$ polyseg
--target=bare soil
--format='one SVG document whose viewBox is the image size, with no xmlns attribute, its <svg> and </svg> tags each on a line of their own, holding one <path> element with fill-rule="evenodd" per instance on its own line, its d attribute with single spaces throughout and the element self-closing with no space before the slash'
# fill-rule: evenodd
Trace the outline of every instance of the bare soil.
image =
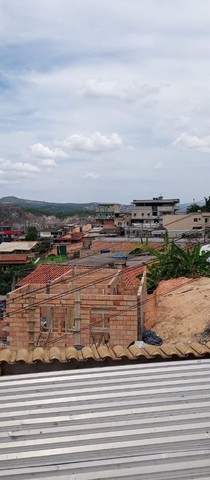
<svg viewBox="0 0 210 480">
<path fill-rule="evenodd" d="M 203 277 L 195 280 L 185 278 L 177 279 L 161 282 L 151 300 L 150 305 L 146 314 L 146 328 L 153 329 L 166 343 L 174 344 L 179 342 L 184 343 L 190 343 L 195 340 L 204 343 L 210 341 L 210 278 Z"/>
</svg>

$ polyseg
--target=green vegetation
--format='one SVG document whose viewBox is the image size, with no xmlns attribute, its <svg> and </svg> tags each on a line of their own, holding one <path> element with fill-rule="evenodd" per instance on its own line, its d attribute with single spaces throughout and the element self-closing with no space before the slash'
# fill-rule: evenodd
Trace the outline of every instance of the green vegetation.
<svg viewBox="0 0 210 480">
<path fill-rule="evenodd" d="M 40 240 L 38 244 L 36 249 L 39 255 L 44 255 L 50 251 L 51 247 L 51 241 L 47 239 L 42 239 L 44 240 Z"/>
<path fill-rule="evenodd" d="M 24 210 L 38 216 L 44 216 L 42 215 L 49 216 L 55 216 L 55 217 L 60 219 L 64 219 L 68 217 L 77 216 L 85 217 L 89 216 L 93 216 L 97 213 L 96 212 L 92 210 L 73 210 L 61 211 L 46 209 L 48 210 L 33 208 L 34 207 L 28 208 L 22 207 L 23 209 Z"/>
<path fill-rule="evenodd" d="M 8 266 L 5 272 L 1 267 L 0 270 L 0 294 L 3 295 L 9 293 L 12 289 L 13 282 L 15 284 L 27 274 L 27 270 L 32 271 L 35 267 L 36 266 L 32 264 L 34 263 L 30 263 L 30 264 L 18 266 Z"/>
<path fill-rule="evenodd" d="M 142 244 L 142 248 L 140 248 L 138 247 L 133 250 L 128 254 L 131 256 L 136 256 L 145 255 L 143 254 L 148 253 L 148 247 L 143 247 L 143 246 Z"/>
<path fill-rule="evenodd" d="M 188 206 L 187 211 L 187 213 L 193 213 L 198 211 L 205 212 L 210 212 L 210 195 L 207 199 L 207 197 L 205 197 L 205 205 L 201 206 L 198 206 L 200 205 L 194 203 Z"/>
<path fill-rule="evenodd" d="M 36 241 L 38 237 L 38 232 L 36 227 L 34 226 L 30 226 L 27 231 L 25 239 L 28 241 Z"/>
<path fill-rule="evenodd" d="M 63 255 L 59 256 L 54 255 L 50 255 L 49 257 L 39 260 L 38 264 L 39 263 L 47 263 L 51 262 L 52 263 L 59 263 L 67 261 L 67 256 Z"/>
<path fill-rule="evenodd" d="M 210 277 L 210 264 L 207 260 L 209 256 L 209 253 L 204 253 L 200 256 L 200 245 L 197 244 L 193 249 L 189 249 L 185 251 L 173 242 L 169 245 L 165 240 L 164 250 L 162 251 L 153 250 L 152 254 L 156 258 L 153 264 L 148 267 L 147 281 L 148 291 L 151 292 L 156 288 L 161 280 L 168 280 L 174 278 L 183 277 L 194 278 L 202 276 Z"/>
</svg>

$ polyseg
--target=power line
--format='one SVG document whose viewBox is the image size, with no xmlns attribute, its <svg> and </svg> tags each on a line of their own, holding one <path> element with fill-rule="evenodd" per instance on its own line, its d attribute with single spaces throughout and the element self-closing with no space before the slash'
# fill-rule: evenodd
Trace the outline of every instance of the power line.
<svg viewBox="0 0 210 480">
<path fill-rule="evenodd" d="M 19 296 L 15 298 L 18 299 L 20 298 L 23 299 L 27 296 L 40 291 L 44 290 L 46 288 L 46 284 L 45 286 L 39 287 L 35 289 L 25 293 L 26 294 L 23 293 Z M 105 266 L 109 264 L 111 262 L 107 260 L 104 264 L 102 264 L 98 267 L 95 268 L 90 266 L 86 267 L 85 266 L 82 268 L 92 268 L 92 272 L 91 273 L 98 270 L 103 269 L 103 266 Z M 57 281 L 51 280 L 53 281 L 53 285 L 55 285 L 59 283 L 65 283 L 65 279 L 62 279 Z M 185 218 L 181 219 L 176 219 L 166 225 L 168 226 L 177 222 L 184 220 Z M 88 258 L 93 257 L 98 255 L 97 253 L 93 253 L 95 254 L 89 256 Z M 83 272 L 85 273 L 81 275 L 87 275 L 90 273 L 88 272 Z M 183 237 L 179 237 L 175 239 L 176 241 L 182 238 Z M 189 214 L 193 215 L 197 212 L 192 212 Z M 73 264 L 72 267 L 72 271 L 74 267 L 74 265 Z M 11 301 L 7 301 L 7 304 L 11 303 L 9 302 Z M 162 247 L 162 241 L 161 243 L 161 249 Z M 49 265 L 49 269 L 50 269 L 51 265 Z M 68 277 L 67 281 L 70 280 Z M 52 265 L 53 268 L 55 266 L 53 265 Z M 167 226 L 165 229 L 167 230 Z M 158 250 L 158 248 L 155 249 Z M 135 243 L 137 242 L 132 242 Z M 83 267 L 78 267 L 81 268 Z"/>
<path fill-rule="evenodd" d="M 52 300 L 60 298 L 70 293 L 74 293 L 78 291 L 80 291 L 88 287 L 90 287 L 102 282 L 113 278 L 113 271 L 112 274 L 106 277 L 103 277 L 93 282 L 88 283 L 81 286 L 79 288 L 77 287 L 73 289 L 70 289 L 64 292 L 57 294 L 52 297 L 49 298 L 47 302 L 46 299 L 43 300 L 32 304 L 32 305 L 21 308 L 14 311 L 5 315 L 8 317 L 10 317 L 17 313 L 23 312 L 30 309 L 38 306 L 44 303 L 48 303 Z"/>
<path fill-rule="evenodd" d="M 191 279 L 178 286 L 172 289 L 167 291 L 167 292 L 160 294 L 157 295 L 158 298 L 166 295 L 175 291 L 184 286 L 192 283 L 196 281 L 198 279 Z M 137 308 L 138 304 L 136 302 L 134 305 L 129 307 L 129 309 L 122 310 L 119 312 L 108 317 L 108 321 L 109 320 L 113 318 L 122 316 L 122 314 L 134 309 Z M 63 335 L 49 341 L 48 344 L 52 343 L 56 343 L 56 342 L 66 338 L 68 338 L 68 334 Z M 76 333 L 80 333 L 84 331 L 91 328 L 91 327 L 90 323 L 89 325 L 82 328 Z M 140 306 L 145 304 L 154 299 L 152 298 L 147 298 L 147 299 L 139 303 Z M 92 324 L 95 325 L 101 322 L 101 318 L 100 320 L 97 320 Z"/>
<path fill-rule="evenodd" d="M 52 300 L 61 298 L 66 295 L 69 294 L 77 292 L 89 287 L 93 286 L 104 281 L 109 280 L 113 278 L 113 272 L 112 270 L 112 274 L 107 276 L 85 284 L 79 287 L 75 287 L 74 289 L 70 289 L 64 292 L 55 295 L 47 300 L 47 299 L 37 302 L 32 305 L 28 306 L 18 309 L 8 314 L 6 314 L 7 317 L 11 317 L 17 313 L 23 312 L 27 310 L 31 309 L 32 306 L 34 307 L 38 307 L 40 305 L 49 303 Z M 138 266 L 143 267 L 150 264 L 155 263 L 155 260 Z M 127 269 L 119 271 L 119 274 L 122 275 L 126 273 Z M 71 277 L 68 281 L 70 280 L 74 280 L 75 277 Z M 41 287 L 41 291 L 47 287 L 43 286 L 45 287 Z M 83 277 L 81 276 L 77 277 L 75 278 L 77 279 Z M 62 283 L 61 279 L 57 284 Z M 133 267 L 129 267 L 132 269 L 136 268 L 135 266 Z M 29 296 L 31 292 L 29 292 Z M 13 303 L 12 300 L 11 303 Z M 55 285 L 54 283 L 53 286 Z"/>
</svg>

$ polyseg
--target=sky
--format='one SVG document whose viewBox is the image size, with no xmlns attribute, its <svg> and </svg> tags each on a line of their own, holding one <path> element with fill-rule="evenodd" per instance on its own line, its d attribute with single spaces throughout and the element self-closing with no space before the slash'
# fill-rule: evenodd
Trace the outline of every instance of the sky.
<svg viewBox="0 0 210 480">
<path fill-rule="evenodd" d="M 30 199 L 61 202 L 79 202 L 106 201 L 130 204 L 133 199 L 152 198 L 161 194 L 165 197 L 180 198 L 182 202 L 199 201 L 210 194 L 210 6 L 210 0 L 19 0 L 1 0 L 0 5 L 0 197 L 11 195 Z"/>
</svg>

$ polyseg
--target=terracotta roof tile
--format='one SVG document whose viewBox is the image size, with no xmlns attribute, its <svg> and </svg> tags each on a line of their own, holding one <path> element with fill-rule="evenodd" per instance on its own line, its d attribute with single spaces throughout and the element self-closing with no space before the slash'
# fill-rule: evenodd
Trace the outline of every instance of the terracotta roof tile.
<svg viewBox="0 0 210 480">
<path fill-rule="evenodd" d="M 50 264 L 46 265 L 41 265 L 37 266 L 35 270 L 32 272 L 26 277 L 19 282 L 17 283 L 16 287 L 20 287 L 26 285 L 40 284 L 44 284 L 48 281 L 52 281 L 57 279 L 66 274 L 72 271 L 72 267 L 71 267 L 67 265 L 53 265 Z"/>
<path fill-rule="evenodd" d="M 1 254 L 0 257 L 0 264 L 6 264 L 4 263 L 11 264 L 22 264 L 29 263 L 29 261 L 27 255 L 17 254 L 18 255 L 12 254 Z"/>
<path fill-rule="evenodd" d="M 155 346 L 144 344 L 141 348 L 136 345 L 132 345 L 128 348 L 125 348 L 120 345 L 111 346 L 111 345 L 97 345 L 86 346 L 79 350 L 73 347 L 61 348 L 56 346 L 46 349 L 39 347 L 31 351 L 23 348 L 18 350 L 15 352 L 8 349 L 4 349 L 0 351 L 0 363 L 12 364 L 20 362 L 24 362 L 26 364 L 33 364 L 38 361 L 42 363 L 50 363 L 56 360 L 63 363 L 68 362 L 71 367 L 71 362 L 73 362 L 72 367 L 82 366 L 85 365 L 88 360 L 96 362 L 111 361 L 119 361 L 126 360 L 131 362 L 138 360 L 143 362 L 146 361 L 158 359 L 165 360 L 172 358 L 174 359 L 210 357 L 210 341 L 208 344 L 204 345 L 195 342 L 191 344 L 179 344 L 175 345 L 165 344 L 161 346 Z"/>
<path fill-rule="evenodd" d="M 139 285 L 140 283 L 140 279 L 137 278 L 137 275 L 142 275 L 145 269 L 145 266 L 141 265 L 137 266 L 131 267 L 124 269 L 123 274 L 123 279 L 124 283 L 126 286 Z"/>
<path fill-rule="evenodd" d="M 122 274 L 124 283 L 126 286 L 139 285 L 140 281 L 141 280 L 137 278 L 137 275 L 142 275 L 146 267 L 145 265 L 136 265 L 138 266 L 130 267 L 129 267 L 123 270 Z M 153 263 L 154 262 L 148 262 L 147 265 L 149 265 Z"/>
</svg>

